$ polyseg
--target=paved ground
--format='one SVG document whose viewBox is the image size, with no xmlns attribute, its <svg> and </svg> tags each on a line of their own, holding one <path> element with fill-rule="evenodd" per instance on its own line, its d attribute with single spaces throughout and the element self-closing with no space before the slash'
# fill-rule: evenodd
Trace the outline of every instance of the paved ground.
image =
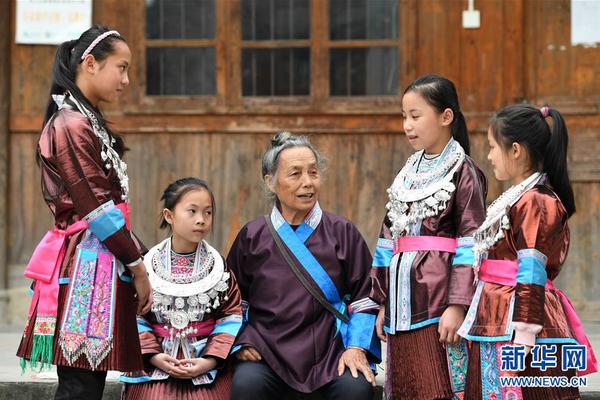
<svg viewBox="0 0 600 400">
<path fill-rule="evenodd" d="M 0 400 L 8 399 L 15 400 L 32 400 L 51 399 L 53 395 L 57 378 L 55 370 L 39 373 L 27 372 L 23 375 L 20 370 L 18 359 L 14 354 L 19 343 L 21 332 L 21 327 L 6 327 L 0 327 Z M 600 400 L 600 372 L 588 376 L 587 386 L 581 388 L 583 400 Z M 117 382 L 119 374 L 111 371 L 108 376 L 108 383 L 104 398 L 108 400 L 117 400 L 121 385 Z M 600 324 L 586 324 L 586 331 L 596 354 L 600 356 Z M 384 373 L 379 373 L 378 380 L 381 385 Z"/>
</svg>

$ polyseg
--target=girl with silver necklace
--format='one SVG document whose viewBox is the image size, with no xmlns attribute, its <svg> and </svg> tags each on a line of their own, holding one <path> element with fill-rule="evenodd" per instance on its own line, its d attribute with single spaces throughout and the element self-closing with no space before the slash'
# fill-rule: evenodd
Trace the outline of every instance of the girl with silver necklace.
<svg viewBox="0 0 600 400">
<path fill-rule="evenodd" d="M 508 387 L 500 385 L 500 377 L 513 375 L 532 376 L 573 376 L 577 373 L 581 375 L 598 370 L 595 357 L 573 307 L 562 292 L 556 288 L 552 282 L 559 273 L 567 254 L 570 240 L 568 219 L 575 211 L 574 197 L 567 171 L 567 150 L 568 134 L 562 115 L 556 110 L 546 107 L 540 109 L 524 104 L 517 104 L 505 108 L 492 118 L 488 132 L 490 150 L 488 157 L 498 180 L 509 181 L 514 184 L 488 207 L 486 218 L 474 235 L 474 251 L 477 288 L 459 334 L 472 342 L 466 386 L 465 399 L 513 398 L 518 399 L 568 399 L 579 398 L 578 387 Z M 587 347 L 587 366 L 564 370 L 560 363 L 543 371 L 532 366 L 530 357 L 524 358 L 533 349 L 534 355 L 541 351 L 536 345 L 551 346 L 551 353 L 564 360 L 563 346 L 582 345 Z M 503 347 L 509 345 L 517 346 L 525 361 L 514 371 L 506 371 L 499 367 Z"/>
<path fill-rule="evenodd" d="M 417 151 L 408 159 L 388 190 L 389 199 L 373 262 L 374 288 L 370 297 L 381 305 L 376 325 L 380 339 L 387 342 L 388 353 L 386 369 L 386 396 L 390 398 L 415 399 L 451 399 L 455 393 L 458 397 L 464 388 L 453 383 L 464 381 L 466 361 L 466 343 L 455 334 L 464 318 L 465 307 L 470 303 L 473 291 L 472 248 L 472 234 L 484 219 L 486 184 L 484 175 L 468 155 L 469 147 L 466 125 L 459 106 L 456 90 L 452 82 L 443 77 L 425 76 L 414 81 L 405 92 L 402 101 L 404 129 L 410 144 Z"/>
<path fill-rule="evenodd" d="M 224 366 L 242 322 L 240 293 L 237 284 L 227 268 L 222 256 L 203 239 L 211 230 L 215 208 L 213 195 L 205 182 L 195 178 L 184 178 L 169 184 L 163 195 L 164 204 L 161 227 L 170 229 L 172 235 L 155 246 L 144 256 L 153 290 L 153 303 L 151 312 L 138 319 L 141 347 L 147 361 L 144 371 L 124 375 L 121 379 L 125 384 L 123 399 L 131 400 L 151 398 L 178 399 L 205 399 L 228 398 L 230 394 L 230 372 L 226 367 L 217 371 L 217 367 Z"/>
</svg>

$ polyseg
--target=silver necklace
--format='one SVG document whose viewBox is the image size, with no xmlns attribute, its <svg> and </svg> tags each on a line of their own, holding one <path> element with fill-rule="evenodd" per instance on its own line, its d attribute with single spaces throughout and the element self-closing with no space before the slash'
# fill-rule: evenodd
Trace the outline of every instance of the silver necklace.
<svg viewBox="0 0 600 400">
<path fill-rule="evenodd" d="M 527 191 L 535 186 L 541 176 L 540 172 L 535 172 L 520 183 L 509 188 L 490 204 L 486 211 L 486 218 L 482 224 L 477 230 L 474 235 L 474 245 L 473 249 L 475 258 L 475 263 L 474 267 L 479 267 L 482 258 L 494 244 L 505 237 L 504 230 L 510 230 L 510 223 L 508 215 L 510 209 L 522 196 Z"/>
<path fill-rule="evenodd" d="M 446 208 L 447 204 L 456 188 L 452 181 L 453 176 L 465 159 L 465 153 L 460 144 L 451 138 L 443 152 L 441 153 L 439 163 L 429 171 L 420 173 L 417 169 L 419 162 L 423 156 L 424 150 L 417 152 L 410 156 L 405 165 L 396 177 L 388 191 L 389 201 L 386 206 L 388 210 L 387 214 L 392 224 L 390 229 L 394 238 L 408 234 L 410 226 L 420 220 L 437 215 Z"/>
<path fill-rule="evenodd" d="M 117 174 L 120 184 L 122 190 L 121 199 L 128 203 L 128 197 L 129 189 L 127 171 L 127 165 L 120 157 L 116 150 L 111 147 L 115 144 L 115 139 L 111 137 L 103 126 L 99 122 L 93 113 L 86 108 L 73 96 L 68 91 L 67 94 L 71 100 L 76 106 L 82 114 L 86 116 L 90 120 L 94 134 L 97 136 L 101 143 L 101 157 L 105 167 L 107 170 L 114 169 Z"/>
</svg>

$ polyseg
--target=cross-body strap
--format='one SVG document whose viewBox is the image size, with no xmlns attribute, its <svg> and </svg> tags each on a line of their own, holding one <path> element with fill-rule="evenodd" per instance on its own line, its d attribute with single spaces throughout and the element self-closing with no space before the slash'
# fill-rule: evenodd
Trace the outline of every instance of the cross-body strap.
<svg viewBox="0 0 600 400">
<path fill-rule="evenodd" d="M 274 240 L 284 259 L 294 274 L 305 288 L 325 309 L 333 314 L 337 318 L 345 323 L 349 323 L 349 318 L 336 309 L 329 301 L 325 299 L 321 292 L 312 286 L 304 274 L 299 269 L 289 253 L 275 229 L 269 216 L 265 215 L 264 217 L 270 232 Z"/>
</svg>

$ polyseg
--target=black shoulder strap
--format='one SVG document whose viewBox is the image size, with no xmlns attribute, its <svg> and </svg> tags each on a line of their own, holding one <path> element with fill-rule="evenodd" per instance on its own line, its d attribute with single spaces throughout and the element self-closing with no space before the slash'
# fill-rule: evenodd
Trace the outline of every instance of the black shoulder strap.
<svg viewBox="0 0 600 400">
<path fill-rule="evenodd" d="M 327 299 L 326 300 L 320 291 L 313 287 L 305 276 L 298 268 L 276 231 L 272 223 L 270 216 L 266 215 L 264 217 L 270 232 L 276 244 L 287 264 L 303 286 L 325 309 L 333 314 L 337 318 L 346 323 L 349 323 L 349 318 L 333 307 Z"/>
</svg>

